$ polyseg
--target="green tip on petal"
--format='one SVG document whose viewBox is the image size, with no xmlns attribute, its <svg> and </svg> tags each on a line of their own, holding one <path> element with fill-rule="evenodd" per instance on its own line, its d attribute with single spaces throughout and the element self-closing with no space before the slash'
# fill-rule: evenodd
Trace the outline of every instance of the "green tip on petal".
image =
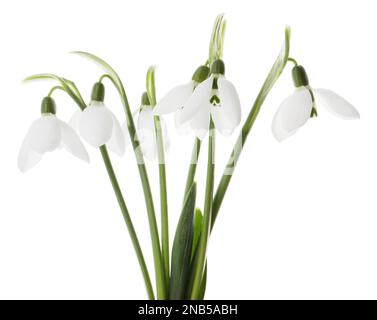
<svg viewBox="0 0 377 320">
<path fill-rule="evenodd" d="M 56 106 L 55 102 L 51 97 L 47 96 L 42 100 L 41 107 L 41 113 L 44 114 L 56 114 Z"/>
<path fill-rule="evenodd" d="M 224 62 L 220 59 L 218 59 L 213 62 L 211 66 L 211 73 L 214 74 L 225 75 L 225 66 Z"/>
<path fill-rule="evenodd" d="M 94 84 L 92 90 L 91 99 L 94 101 L 102 102 L 104 101 L 105 93 L 105 89 L 104 85 L 100 82 L 98 82 Z"/>
<path fill-rule="evenodd" d="M 296 88 L 303 86 L 308 86 L 309 84 L 309 82 L 307 74 L 304 68 L 300 65 L 296 66 L 292 69 L 292 76 L 294 84 Z"/>
<path fill-rule="evenodd" d="M 145 92 L 142 94 L 141 101 L 141 105 L 145 106 L 149 106 L 151 105 L 150 102 L 147 92 Z"/>
<path fill-rule="evenodd" d="M 198 67 L 194 73 L 192 77 L 192 80 L 196 82 L 196 83 L 200 83 L 206 80 L 208 77 L 210 73 L 210 71 L 209 67 L 203 65 L 199 67 Z"/>
</svg>

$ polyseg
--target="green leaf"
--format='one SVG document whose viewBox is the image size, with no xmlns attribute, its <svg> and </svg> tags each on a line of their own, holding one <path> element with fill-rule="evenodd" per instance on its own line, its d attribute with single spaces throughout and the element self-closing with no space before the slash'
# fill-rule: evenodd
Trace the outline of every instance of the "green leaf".
<svg viewBox="0 0 377 320">
<path fill-rule="evenodd" d="M 192 249 L 191 260 L 192 260 L 199 241 L 202 230 L 203 224 L 203 216 L 201 211 L 198 207 L 195 212 L 194 225 L 194 232 Z"/>
<path fill-rule="evenodd" d="M 173 300 L 180 300 L 185 298 L 185 294 L 190 271 L 190 264 L 194 231 L 194 216 L 196 197 L 196 185 L 194 182 L 186 198 L 184 206 L 180 217 L 175 236 L 173 245 L 171 263 L 171 275 L 169 297 Z"/>
</svg>

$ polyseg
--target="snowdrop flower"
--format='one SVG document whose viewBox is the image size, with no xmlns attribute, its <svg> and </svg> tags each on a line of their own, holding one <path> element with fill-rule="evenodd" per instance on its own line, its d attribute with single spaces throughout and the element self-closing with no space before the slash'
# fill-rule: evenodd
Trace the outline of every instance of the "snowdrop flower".
<svg viewBox="0 0 377 320">
<path fill-rule="evenodd" d="M 138 137 L 140 144 L 141 149 L 144 155 L 147 159 L 152 160 L 156 158 L 157 152 L 157 140 L 155 126 L 155 115 L 153 111 L 153 108 L 150 103 L 147 93 L 145 92 L 142 96 L 142 102 L 137 115 L 137 131 Z M 160 118 L 161 127 L 165 150 L 169 149 L 169 143 L 166 126 L 163 120 Z M 128 136 L 128 130 L 125 135 Z M 126 128 L 126 126 L 123 127 Z"/>
<path fill-rule="evenodd" d="M 182 124 L 180 120 L 181 115 L 183 107 L 193 93 L 193 92 L 198 85 L 208 78 L 210 71 L 209 67 L 203 65 L 197 68 L 197 69 L 194 73 L 190 82 L 180 85 L 170 90 L 158 103 L 154 109 L 154 115 L 162 115 L 175 112 L 175 122 L 177 130 L 181 133 L 188 133 L 190 130 L 190 123 Z"/>
<path fill-rule="evenodd" d="M 324 107 L 331 113 L 343 119 L 358 119 L 360 116 L 357 110 L 347 101 L 332 91 L 325 89 L 313 89 L 309 84 L 308 78 L 304 68 L 302 66 L 296 65 L 291 72 L 296 89 L 297 90 L 283 101 L 275 115 L 272 124 L 272 133 L 279 142 L 287 138 L 293 134 L 302 126 L 306 123 L 309 118 L 317 116 L 317 106 Z"/>
<path fill-rule="evenodd" d="M 192 128 L 199 139 L 203 139 L 208 131 L 211 117 L 216 129 L 225 136 L 229 136 L 239 124 L 241 120 L 241 110 L 239 98 L 235 88 L 231 82 L 225 79 L 225 66 L 222 60 L 215 60 L 211 67 L 211 76 L 200 84 L 185 104 L 180 115 L 179 121 L 182 123 L 189 121 Z"/>
<path fill-rule="evenodd" d="M 235 88 L 233 84 L 225 78 L 225 66 L 222 60 L 217 60 L 212 63 L 210 77 L 198 85 L 193 92 L 187 99 L 183 106 L 179 111 L 176 117 L 176 121 L 178 125 L 183 125 L 188 122 L 191 128 L 199 139 L 203 139 L 206 135 L 208 131 L 211 117 L 216 129 L 222 134 L 226 136 L 230 135 L 239 124 L 241 120 L 241 110 L 239 98 Z"/>
<path fill-rule="evenodd" d="M 33 122 L 28 131 L 21 147 L 18 158 L 18 166 L 21 171 L 24 172 L 35 166 L 46 152 L 51 152 L 62 146 L 75 156 L 85 161 L 89 162 L 89 157 L 86 150 L 75 131 L 67 124 L 56 117 L 56 108 L 54 100 L 50 97 L 45 97 L 42 102 L 42 109 L 41 107 L 42 116 Z"/>
<path fill-rule="evenodd" d="M 104 101 L 105 88 L 102 83 L 98 82 L 93 86 L 92 95 L 92 100 L 88 107 L 83 110 L 76 112 L 70 122 L 78 130 L 80 134 L 88 143 L 94 147 L 99 147 L 105 145 L 112 151 L 121 156 L 125 151 L 125 142 L 123 133 L 120 125 L 114 114 L 105 106 Z"/>
</svg>

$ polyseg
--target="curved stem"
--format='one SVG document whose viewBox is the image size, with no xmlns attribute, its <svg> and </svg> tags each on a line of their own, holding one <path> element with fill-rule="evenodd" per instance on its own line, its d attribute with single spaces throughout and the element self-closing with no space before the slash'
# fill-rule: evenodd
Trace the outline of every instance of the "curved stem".
<svg viewBox="0 0 377 320">
<path fill-rule="evenodd" d="M 119 205 L 129 233 L 137 256 L 138 260 L 144 279 L 149 299 L 154 300 L 155 298 L 151 282 L 147 268 L 140 245 L 131 219 L 125 202 L 110 159 L 107 151 L 106 146 L 101 146 L 100 151 L 110 180 Z"/>
<path fill-rule="evenodd" d="M 298 62 L 293 58 L 290 57 L 286 60 L 291 62 L 296 66 L 298 66 Z"/>
<path fill-rule="evenodd" d="M 196 265 L 194 267 L 194 277 L 192 290 L 191 294 L 190 299 L 195 300 L 200 298 L 202 280 L 205 267 L 207 250 L 208 240 L 210 232 L 212 217 L 213 192 L 214 186 L 214 168 L 215 136 L 215 132 L 214 125 L 211 118 L 209 137 L 208 140 L 208 154 L 207 175 L 205 197 L 204 209 L 203 214 L 203 228 L 199 244 L 197 255 Z"/>
<path fill-rule="evenodd" d="M 104 74 L 99 78 L 99 82 L 102 83 L 102 81 L 106 78 L 110 80 L 115 84 L 113 81 L 112 77 L 108 74 Z"/>
<path fill-rule="evenodd" d="M 61 86 L 55 86 L 53 87 L 52 87 L 48 94 L 48 97 L 52 97 L 51 96 L 55 90 L 60 90 L 65 91 L 63 87 Z"/>
</svg>

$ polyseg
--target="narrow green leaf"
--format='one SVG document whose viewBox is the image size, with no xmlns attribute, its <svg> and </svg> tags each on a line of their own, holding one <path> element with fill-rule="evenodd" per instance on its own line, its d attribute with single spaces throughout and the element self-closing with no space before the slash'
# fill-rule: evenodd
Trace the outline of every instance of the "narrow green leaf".
<svg viewBox="0 0 377 320">
<path fill-rule="evenodd" d="M 194 232 L 192 249 L 191 260 L 192 260 L 199 241 L 202 230 L 203 224 L 203 216 L 201 211 L 198 207 L 195 212 L 194 225 Z"/>
<path fill-rule="evenodd" d="M 196 185 L 194 182 L 188 194 L 180 217 L 175 236 L 173 245 L 171 263 L 171 275 L 169 296 L 171 300 L 180 300 L 185 298 L 185 294 L 190 271 L 190 264 L 194 231 L 194 216 L 196 197 Z"/>
</svg>

